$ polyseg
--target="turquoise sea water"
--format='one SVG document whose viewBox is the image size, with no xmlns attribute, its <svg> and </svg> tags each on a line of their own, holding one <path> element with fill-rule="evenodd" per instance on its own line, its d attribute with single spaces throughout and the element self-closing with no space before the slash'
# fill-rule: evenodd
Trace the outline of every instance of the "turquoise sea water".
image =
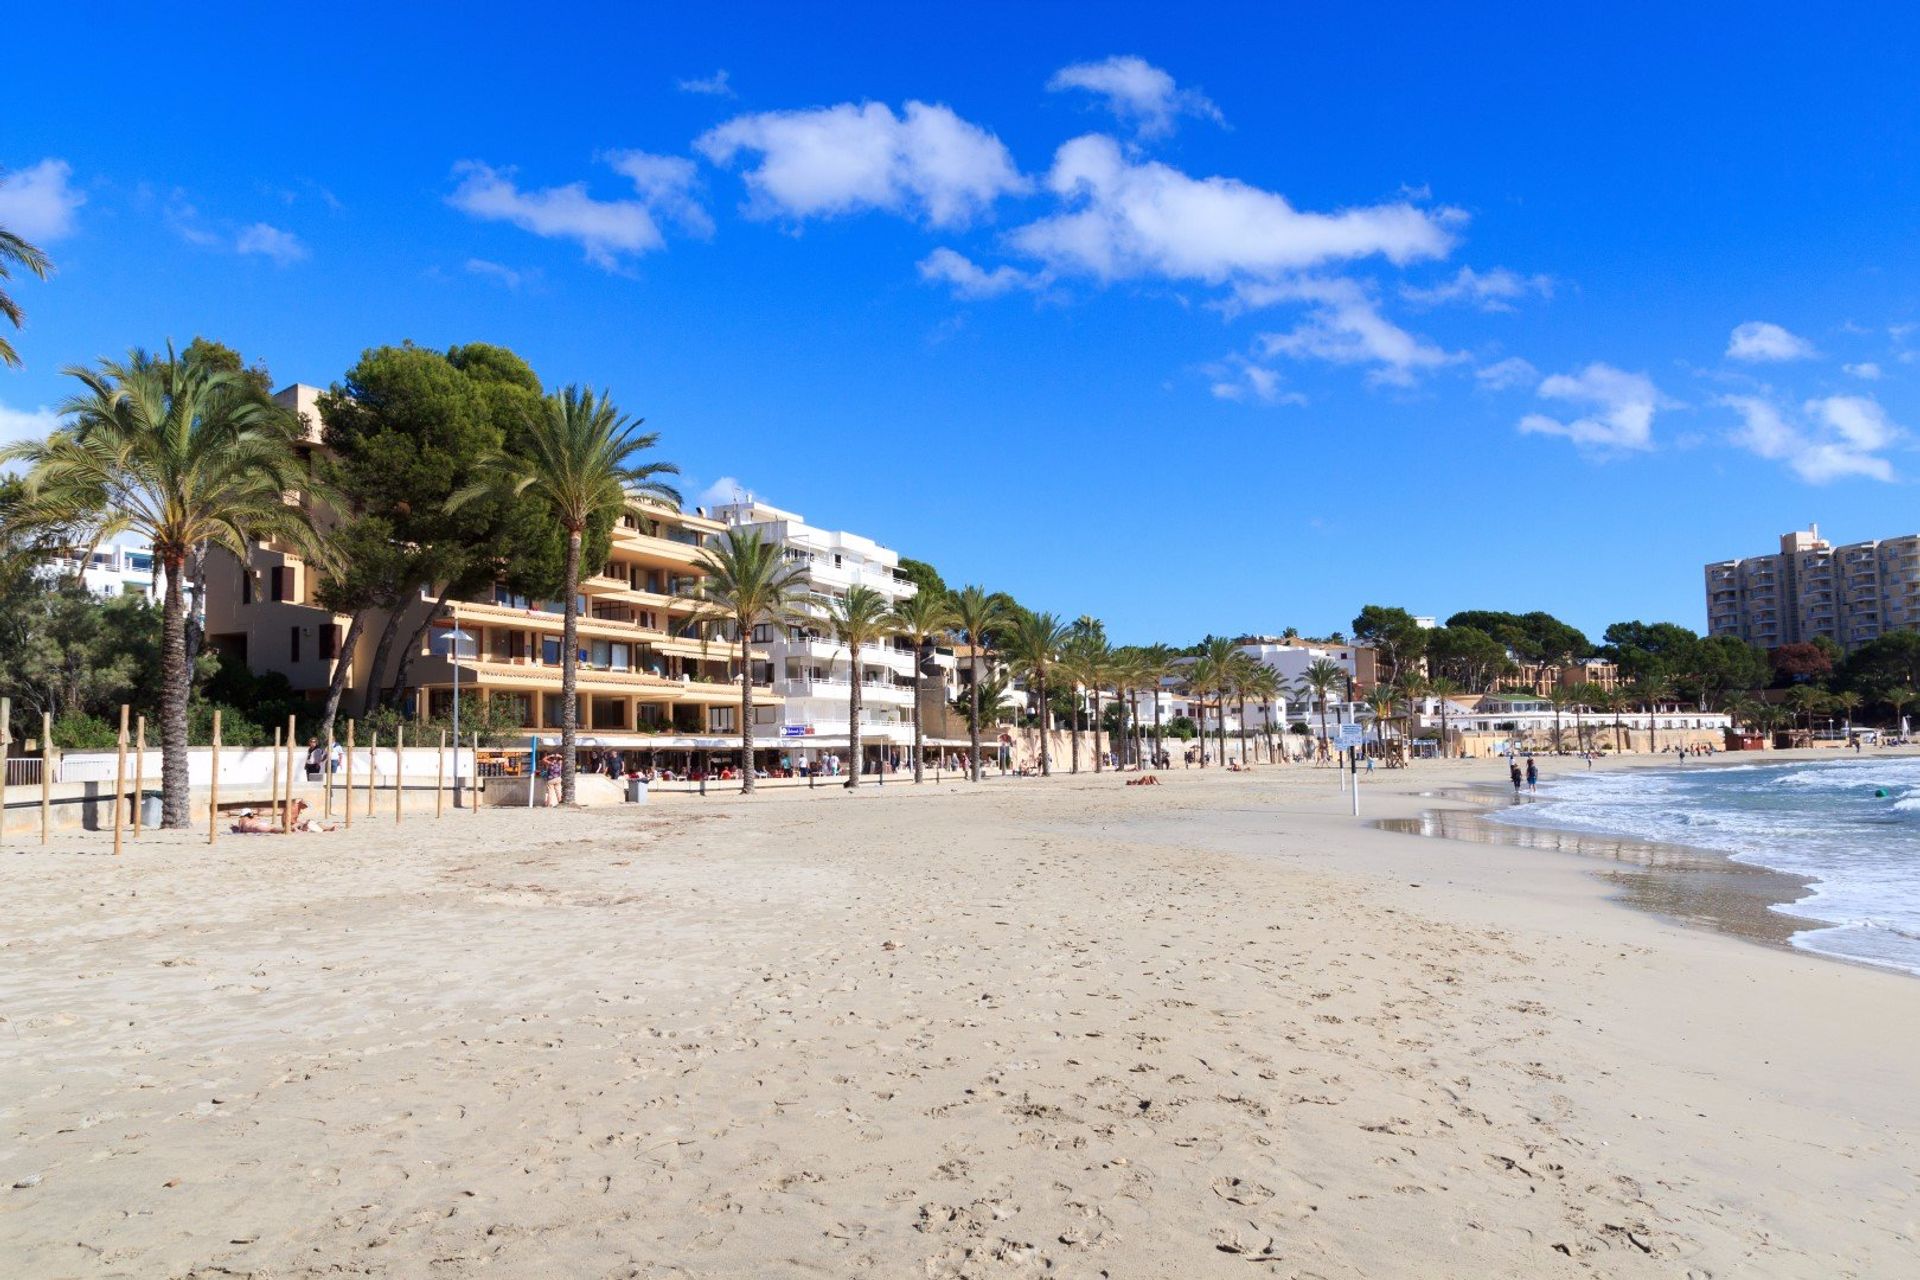
<svg viewBox="0 0 1920 1280">
<path fill-rule="evenodd" d="M 1920 758 L 1865 756 L 1829 762 L 1724 766 L 1704 764 L 1657 770 L 1584 774 L 1576 763 L 1546 762 L 1538 802 L 1492 814 L 1495 821 L 1620 835 L 1723 852 L 1743 862 L 1814 879 L 1806 896 L 1786 908 L 1794 915 L 1825 923 L 1794 935 L 1793 945 L 1813 952 L 1920 973 Z"/>
</svg>

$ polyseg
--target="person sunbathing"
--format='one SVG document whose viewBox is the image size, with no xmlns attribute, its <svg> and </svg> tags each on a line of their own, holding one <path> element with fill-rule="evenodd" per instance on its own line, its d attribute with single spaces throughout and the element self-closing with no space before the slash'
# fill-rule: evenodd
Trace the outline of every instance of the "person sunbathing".
<svg viewBox="0 0 1920 1280">
<path fill-rule="evenodd" d="M 230 827 L 234 834 L 271 834 L 284 833 L 284 829 L 271 818 L 259 816 L 253 808 L 239 810 L 237 821 Z M 305 815 L 310 806 L 303 798 L 292 801 L 291 814 L 291 830 L 300 833 L 323 833 L 335 830 L 338 824 L 323 823 L 318 819 Z"/>
</svg>

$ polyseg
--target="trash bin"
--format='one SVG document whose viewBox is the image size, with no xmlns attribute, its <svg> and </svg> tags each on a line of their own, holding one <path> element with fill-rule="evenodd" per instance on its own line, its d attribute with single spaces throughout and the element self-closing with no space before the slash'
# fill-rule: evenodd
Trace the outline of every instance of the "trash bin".
<svg viewBox="0 0 1920 1280">
<path fill-rule="evenodd" d="M 143 792 L 139 794 L 140 820 L 143 827 L 157 828 L 162 824 L 163 812 L 162 798 L 158 792 Z"/>
<path fill-rule="evenodd" d="M 636 803 L 647 804 L 648 794 L 648 782 L 643 779 L 628 779 L 627 788 L 627 801 Z"/>
</svg>

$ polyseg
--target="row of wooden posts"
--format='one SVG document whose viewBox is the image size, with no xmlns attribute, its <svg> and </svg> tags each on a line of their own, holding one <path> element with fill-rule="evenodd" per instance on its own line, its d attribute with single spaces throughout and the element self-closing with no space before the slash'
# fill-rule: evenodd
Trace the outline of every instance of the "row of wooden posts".
<svg viewBox="0 0 1920 1280">
<path fill-rule="evenodd" d="M 283 834 L 293 833 L 297 739 L 294 716 L 289 716 L 285 731 L 274 730 L 269 815 Z M 113 805 L 113 853 L 119 857 L 128 834 L 126 765 L 130 743 L 130 707 L 121 705 Z M 52 716 L 43 712 L 40 745 L 40 843 L 50 842 L 54 756 L 51 738 Z M 135 775 L 130 835 L 137 839 L 142 829 L 140 788 L 145 776 L 146 716 L 134 717 L 131 735 Z M 216 843 L 219 831 L 219 758 L 222 747 L 221 710 L 213 710 L 208 805 L 210 845 Z M 344 745 L 342 824 L 349 829 L 353 822 L 355 723 L 349 720 Z M 395 728 L 394 821 L 398 825 L 403 819 L 404 727 Z M 435 818 L 445 816 L 447 733 L 443 730 L 439 736 L 435 796 Z M 332 818 L 335 786 L 331 758 L 334 743 L 330 734 L 321 773 L 324 780 L 322 818 Z M 375 771 L 371 764 L 380 743 L 376 732 L 368 742 L 369 762 L 365 787 L 365 817 L 375 814 Z M 0 763 L 10 747 L 10 698 L 0 698 Z M 475 782 L 469 805 L 477 813 L 478 734 L 474 736 Z M 0 840 L 5 838 L 6 807 L 0 798 Z"/>
</svg>

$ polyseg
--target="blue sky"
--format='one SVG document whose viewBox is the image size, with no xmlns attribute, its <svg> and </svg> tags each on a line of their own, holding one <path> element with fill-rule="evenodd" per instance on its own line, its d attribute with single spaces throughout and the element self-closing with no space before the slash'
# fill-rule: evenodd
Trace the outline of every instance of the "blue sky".
<svg viewBox="0 0 1920 1280">
<path fill-rule="evenodd" d="M 1702 625 L 1701 563 L 1771 549 L 1777 533 L 1815 519 L 1839 541 L 1912 532 L 1920 407 L 1920 98 L 1912 92 L 1920 19 L 1898 5 L 1818 17 L 1793 6 L 1591 6 L 1542 18 L 1536 6 L 1464 17 L 1414 7 L 1197 6 L 1172 23 L 1156 6 L 837 6 L 834 26 L 771 4 L 719 14 L 553 6 L 532 25 L 505 6 L 332 6 L 325 19 L 208 4 L 187 20 L 152 6 L 35 6 L 9 19 L 0 221 L 38 237 L 60 269 L 50 282 L 16 281 L 25 371 L 0 373 L 0 436 L 42 427 L 65 364 L 205 332 L 267 361 L 277 381 L 331 382 L 372 344 L 498 341 L 523 353 L 551 385 L 587 380 L 657 427 L 695 494 L 732 485 L 1068 616 L 1092 612 L 1122 641 L 1346 625 L 1362 603 L 1550 610 L 1594 631 L 1624 616 Z"/>
</svg>

